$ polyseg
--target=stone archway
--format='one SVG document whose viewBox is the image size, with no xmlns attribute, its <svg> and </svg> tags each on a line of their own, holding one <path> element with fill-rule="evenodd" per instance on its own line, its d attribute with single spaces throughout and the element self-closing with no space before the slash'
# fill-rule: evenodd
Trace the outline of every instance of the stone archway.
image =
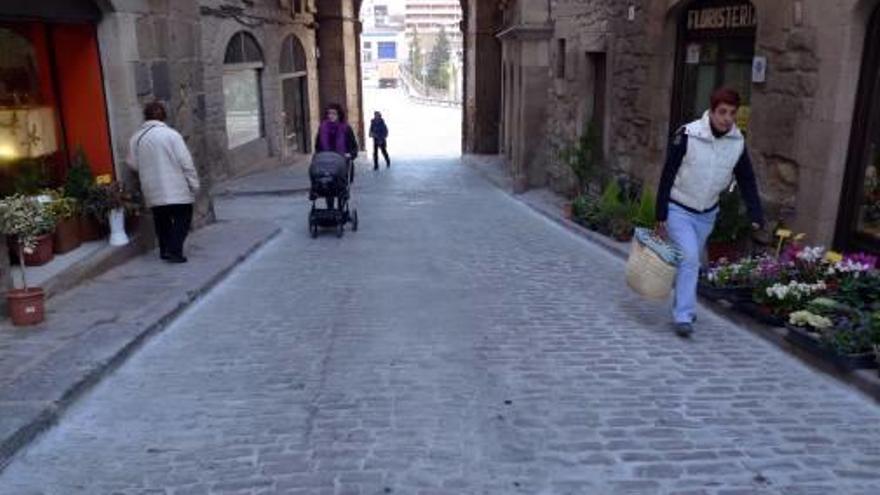
<svg viewBox="0 0 880 495">
<path fill-rule="evenodd" d="M 464 49 L 462 150 L 466 153 L 498 153 L 500 144 L 501 80 L 501 43 L 496 37 L 501 27 L 501 13 L 495 0 L 461 0 Z M 319 60 L 320 98 L 322 106 L 330 101 L 338 101 L 348 108 L 351 124 L 359 130 L 362 116 L 361 58 L 359 41 L 361 26 L 359 19 L 362 0 L 317 0 L 318 16 L 318 40 L 321 56 Z"/>
</svg>

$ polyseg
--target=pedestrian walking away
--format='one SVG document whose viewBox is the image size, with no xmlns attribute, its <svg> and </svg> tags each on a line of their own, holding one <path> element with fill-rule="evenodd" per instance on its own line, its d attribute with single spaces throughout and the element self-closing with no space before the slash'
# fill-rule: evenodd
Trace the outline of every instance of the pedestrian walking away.
<svg viewBox="0 0 880 495">
<path fill-rule="evenodd" d="M 719 199 L 722 192 L 736 182 L 747 206 L 753 229 L 763 228 L 764 220 L 757 183 L 743 134 L 735 125 L 736 115 L 741 103 L 740 95 L 732 89 L 720 88 L 711 95 L 710 108 L 703 117 L 680 128 L 672 136 L 657 195 L 657 233 L 671 239 L 683 253 L 683 260 L 679 266 L 675 281 L 673 319 L 678 336 L 689 337 L 693 332 L 693 325 L 696 319 L 696 296 L 701 254 L 715 225 L 719 210 Z"/>
<path fill-rule="evenodd" d="M 349 182 L 353 182 L 355 174 L 354 161 L 358 155 L 359 145 L 353 130 L 347 123 L 345 113 L 340 104 L 332 103 L 325 108 L 324 119 L 321 123 L 315 145 L 315 152 L 335 152 L 346 157 L 349 162 Z M 326 197 L 327 209 L 332 209 L 334 198 Z"/>
<path fill-rule="evenodd" d="M 145 122 L 131 138 L 129 145 L 128 165 L 138 175 L 145 202 L 152 211 L 161 259 L 174 263 L 183 263 L 187 261 L 182 250 L 191 226 L 195 196 L 201 186 L 191 155 L 181 134 L 166 124 L 167 113 L 161 102 L 153 102 L 146 105 L 143 112 Z"/>
<path fill-rule="evenodd" d="M 390 168 L 390 161 L 387 149 L 388 128 L 380 112 L 376 111 L 370 125 L 369 137 L 373 139 L 374 148 L 373 152 L 374 170 L 378 170 L 379 166 L 378 155 L 380 149 L 385 160 L 386 168 Z"/>
</svg>

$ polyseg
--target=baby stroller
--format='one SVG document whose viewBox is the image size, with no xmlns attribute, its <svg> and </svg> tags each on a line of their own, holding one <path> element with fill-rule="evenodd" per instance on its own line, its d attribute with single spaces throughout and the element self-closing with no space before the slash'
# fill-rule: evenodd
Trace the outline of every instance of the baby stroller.
<svg viewBox="0 0 880 495">
<path fill-rule="evenodd" d="M 342 237 L 347 223 L 351 222 L 353 231 L 358 231 L 358 215 L 356 209 L 350 209 L 350 185 L 353 174 L 353 164 L 345 157 L 335 152 L 321 152 L 314 155 L 309 171 L 311 186 L 309 197 L 312 204 L 309 216 L 309 226 L 312 237 L 317 238 L 320 228 L 335 228 L 338 237 Z M 326 208 L 319 208 L 317 202 L 320 197 L 326 200 Z"/>
</svg>

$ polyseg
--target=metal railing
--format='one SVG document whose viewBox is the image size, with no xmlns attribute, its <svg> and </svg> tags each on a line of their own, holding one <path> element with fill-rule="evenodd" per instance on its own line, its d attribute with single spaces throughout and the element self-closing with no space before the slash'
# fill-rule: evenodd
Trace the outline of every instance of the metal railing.
<svg viewBox="0 0 880 495">
<path fill-rule="evenodd" d="M 411 74 L 406 68 L 401 67 L 400 72 L 400 80 L 404 91 L 410 100 L 421 104 L 451 107 L 459 107 L 462 103 L 460 99 L 450 98 L 448 92 L 443 90 L 438 90 L 425 85 Z"/>
</svg>

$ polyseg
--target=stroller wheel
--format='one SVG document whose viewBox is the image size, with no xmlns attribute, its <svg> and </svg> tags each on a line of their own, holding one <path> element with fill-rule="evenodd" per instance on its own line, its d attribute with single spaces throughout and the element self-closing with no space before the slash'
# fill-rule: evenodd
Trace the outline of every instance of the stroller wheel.
<svg viewBox="0 0 880 495">
<path fill-rule="evenodd" d="M 344 222 L 339 222 L 336 227 L 337 229 L 336 233 L 338 238 L 339 238 L 343 237 L 344 233 Z"/>
<path fill-rule="evenodd" d="M 358 232 L 359 224 L 358 214 L 356 209 L 352 209 L 350 217 L 351 217 L 352 227 L 352 231 L 356 232 L 357 230 Z"/>
</svg>

